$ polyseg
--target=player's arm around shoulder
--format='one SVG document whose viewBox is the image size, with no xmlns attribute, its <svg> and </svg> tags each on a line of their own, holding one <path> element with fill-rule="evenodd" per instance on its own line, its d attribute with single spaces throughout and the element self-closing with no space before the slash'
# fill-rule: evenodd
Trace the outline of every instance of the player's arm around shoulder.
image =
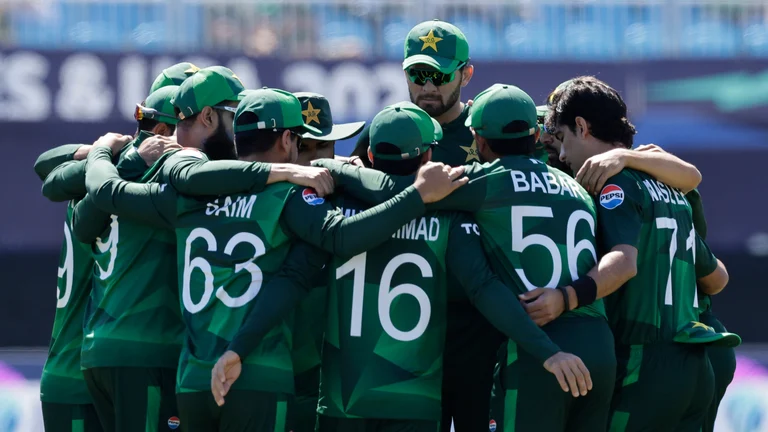
<svg viewBox="0 0 768 432">
<path fill-rule="evenodd" d="M 71 224 L 73 233 L 79 242 L 86 244 L 91 244 L 102 234 L 109 224 L 110 218 L 110 214 L 99 209 L 95 204 L 90 195 L 86 194 L 84 198 L 78 201 L 73 208 Z"/>
<path fill-rule="evenodd" d="M 54 169 L 63 163 L 74 160 L 82 160 L 90 149 L 91 145 L 81 144 L 66 144 L 46 151 L 39 156 L 34 165 L 34 169 L 40 180 L 44 180 Z"/>
<path fill-rule="evenodd" d="M 709 295 L 713 295 L 717 294 L 723 290 L 729 281 L 729 275 L 725 266 L 720 260 L 716 258 L 704 240 L 696 233 L 696 250 L 695 248 L 696 257 L 695 266 L 698 289 L 705 294 Z"/>
<path fill-rule="evenodd" d="M 176 199 L 177 195 L 174 189 L 165 184 L 153 183 L 145 184 L 126 181 L 120 178 L 116 168 L 111 161 L 111 150 L 104 147 L 97 147 L 88 155 L 88 165 L 86 173 L 86 188 L 92 199 L 93 204 L 104 212 L 130 218 L 149 225 L 161 228 L 172 228 L 175 222 L 176 212 Z"/>
<path fill-rule="evenodd" d="M 369 204 L 377 204 L 390 199 L 404 190 L 413 183 L 415 176 L 391 176 L 379 171 L 332 159 L 320 159 L 312 162 L 313 167 L 327 169 L 333 180 L 336 187 L 352 196 Z"/>
<path fill-rule="evenodd" d="M 86 192 L 84 183 L 86 162 L 84 160 L 80 161 L 71 160 L 63 163 L 55 168 L 45 177 L 42 188 L 42 194 L 51 201 L 56 202 L 62 202 L 80 198 L 84 196 Z"/>
</svg>

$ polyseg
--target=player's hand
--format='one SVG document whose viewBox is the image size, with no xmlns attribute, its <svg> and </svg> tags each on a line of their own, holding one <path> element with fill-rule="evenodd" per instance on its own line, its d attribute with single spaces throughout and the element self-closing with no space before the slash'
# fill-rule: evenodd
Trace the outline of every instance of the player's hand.
<svg viewBox="0 0 768 432">
<path fill-rule="evenodd" d="M 642 145 L 635 148 L 635 151 L 642 151 L 655 152 L 666 153 L 662 148 L 654 144 L 645 144 L 647 145 Z"/>
<path fill-rule="evenodd" d="M 81 145 L 76 151 L 73 156 L 73 160 L 84 160 L 88 157 L 87 156 L 93 147 L 93 145 Z"/>
<path fill-rule="evenodd" d="M 576 175 L 575 179 L 579 183 L 591 194 L 598 194 L 608 179 L 617 174 L 626 167 L 626 159 L 628 150 L 624 149 L 615 149 L 604 153 L 593 156 L 587 159 Z"/>
<path fill-rule="evenodd" d="M 533 322 L 540 326 L 544 326 L 558 317 L 565 311 L 565 306 L 562 294 L 559 290 L 548 288 L 539 288 L 530 291 L 519 296 L 523 307 Z"/>
<path fill-rule="evenodd" d="M 168 137 L 160 135 L 155 135 L 145 139 L 139 147 L 137 151 L 148 167 L 153 164 L 166 152 L 183 148 L 177 143 L 175 136 Z"/>
<path fill-rule="evenodd" d="M 111 149 L 113 155 L 117 155 L 121 151 L 123 147 L 133 139 L 133 137 L 129 135 L 125 135 L 114 133 L 107 133 L 94 142 L 93 145 L 95 147 L 107 147 Z"/>
<path fill-rule="evenodd" d="M 457 167 L 453 168 L 445 164 L 432 162 L 428 162 L 419 169 L 414 185 L 421 196 L 424 203 L 430 203 L 438 201 L 444 198 L 458 188 L 466 184 L 469 180 L 467 177 L 458 179 L 464 172 L 464 167 Z"/>
<path fill-rule="evenodd" d="M 291 164 L 283 164 L 286 171 L 285 181 L 289 182 L 296 185 L 307 187 L 315 189 L 319 197 L 323 197 L 333 193 L 335 186 L 334 180 L 329 170 L 324 168 Z"/>
<path fill-rule="evenodd" d="M 546 370 L 555 375 L 563 391 L 572 393 L 573 397 L 584 396 L 592 389 L 593 385 L 590 373 L 580 358 L 572 354 L 560 351 L 545 361 L 544 366 Z"/>
<path fill-rule="evenodd" d="M 214 398 L 218 406 L 222 406 L 225 402 L 224 398 L 234 383 L 240 375 L 242 370 L 242 363 L 239 355 L 232 351 L 226 351 L 219 359 L 212 369 L 211 388 Z"/>
<path fill-rule="evenodd" d="M 347 163 L 357 166 L 361 167 L 365 167 L 365 166 L 361 158 L 357 156 L 353 156 L 349 158 L 348 157 Z"/>
</svg>

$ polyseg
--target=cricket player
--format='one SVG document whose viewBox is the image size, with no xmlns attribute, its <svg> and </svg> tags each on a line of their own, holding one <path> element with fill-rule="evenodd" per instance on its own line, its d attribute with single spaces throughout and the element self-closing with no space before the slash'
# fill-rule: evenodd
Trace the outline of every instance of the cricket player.
<svg viewBox="0 0 768 432">
<path fill-rule="evenodd" d="M 466 214 L 432 212 L 405 225 L 385 244 L 353 257 L 336 256 L 331 267 L 328 324 L 323 352 L 319 431 L 436 430 L 441 418 L 441 359 L 445 342 L 446 300 L 453 295 L 446 290 L 446 280 L 451 277 L 458 278 L 472 303 L 500 329 L 527 348 L 560 382 L 562 389 L 577 395 L 591 388 L 588 371 L 575 356 L 561 352 L 530 320 L 520 318 L 522 309 L 513 293 L 491 273 L 481 245 L 476 225 Z M 395 174 L 411 174 L 428 161 L 441 131 L 438 123 L 414 104 L 406 102 L 387 107 L 375 117 L 371 127 L 371 159 L 376 169 Z M 248 321 L 232 345 L 254 344 L 269 326 L 268 316 L 285 301 L 264 295 L 251 313 Z M 234 355 L 228 352 L 216 365 L 213 378 L 214 394 L 231 385 L 232 378 L 227 372 L 234 365 L 227 360 Z M 343 196 L 333 199 L 347 214 L 362 212 L 369 206 L 356 199 Z M 367 295 L 363 285 L 376 288 Z M 259 305 L 273 311 L 259 313 Z M 378 314 L 366 312 L 377 309 Z"/>
<path fill-rule="evenodd" d="M 642 172 L 626 169 L 607 180 L 598 197 L 600 263 L 585 276 L 567 288 L 570 308 L 581 308 L 605 296 L 610 323 L 616 339 L 616 353 L 619 366 L 610 425 L 610 431 L 699 431 L 713 395 L 714 378 L 705 350 L 706 345 L 736 346 L 741 342 L 737 335 L 717 332 L 698 321 L 696 284 L 703 293 L 718 293 L 728 280 L 725 268 L 711 253 L 694 231 L 690 205 L 681 192 Z M 577 173 L 587 159 L 617 147 L 630 148 L 636 131 L 627 118 L 626 106 L 617 92 L 604 83 L 591 77 L 575 79 L 553 98 L 552 109 L 547 118 L 547 126 L 562 144 L 561 157 Z"/>
<path fill-rule="evenodd" d="M 71 224 L 75 201 L 69 201 L 59 275 L 57 310 L 49 355 L 41 380 L 41 393 L 46 429 L 51 431 L 102 430 L 98 415 L 81 370 L 81 347 L 83 335 L 83 318 L 91 291 L 93 262 L 89 246 L 79 241 L 73 234 Z M 45 153 L 38 159 L 35 168 L 45 180 L 43 191 L 46 196 L 55 201 L 81 199 L 85 193 L 84 181 L 85 161 L 81 160 L 93 147 L 89 145 L 78 146 L 63 146 Z M 150 95 L 141 107 L 150 112 L 149 116 L 159 116 L 165 110 L 167 118 L 165 124 L 148 118 L 137 118 L 137 135 L 133 143 L 128 143 L 131 137 L 115 134 L 107 134 L 97 141 L 97 145 L 109 145 L 116 155 L 124 149 L 120 171 L 125 175 L 155 161 L 148 152 L 157 153 L 151 145 L 140 151 L 136 150 L 148 130 L 163 134 L 172 134 L 175 121 L 172 109 L 168 112 L 170 91 L 160 91 Z M 56 164 L 56 168 L 49 173 L 40 172 Z M 64 162 L 68 154 L 73 160 Z"/>
<path fill-rule="evenodd" d="M 461 101 L 461 88 L 469 84 L 475 69 L 470 63 L 469 45 L 463 32 L 452 24 L 437 20 L 421 22 L 409 31 L 405 41 L 403 65 L 411 101 L 423 109 L 440 123 L 443 130 L 443 137 L 433 152 L 433 160 L 456 166 L 480 161 L 477 145 L 469 129 L 464 126 L 470 108 Z M 450 431 L 452 418 L 456 432 L 473 432 L 487 428 L 488 398 L 492 383 L 491 375 L 496 361 L 496 352 L 505 338 L 465 299 L 452 299 L 449 304 L 444 371 L 442 432 Z M 450 291 L 462 293 L 461 287 L 455 286 Z M 455 284 L 453 279 L 448 284 Z"/>
<path fill-rule="evenodd" d="M 295 392 L 292 410 L 289 414 L 290 428 L 295 431 L 314 431 L 319 393 L 321 356 L 326 315 L 327 289 L 326 277 L 321 277 L 316 288 L 310 291 L 298 307 L 294 317 L 292 358 L 295 377 Z M 303 133 L 296 164 L 308 166 L 312 160 L 324 158 L 335 158 L 335 141 L 348 139 L 360 133 L 366 122 L 334 124 L 330 104 L 324 96 L 316 93 L 300 92 L 294 94 L 301 104 L 304 122 L 320 130 L 319 136 L 309 131 Z"/>
<path fill-rule="evenodd" d="M 492 267 L 503 281 L 520 296 L 540 287 L 546 287 L 564 302 L 563 293 L 569 284 L 583 276 L 596 260 L 595 237 L 595 206 L 587 192 L 567 175 L 534 158 L 538 133 L 536 108 L 529 96 L 515 86 L 497 84 L 481 93 L 475 100 L 466 124 L 472 128 L 480 154 L 488 163 L 464 167 L 471 182 L 431 208 L 449 208 L 472 212 L 482 233 L 481 238 Z M 543 329 L 553 341 L 564 350 L 579 356 L 591 372 L 592 390 L 584 397 L 573 398 L 563 392 L 532 355 L 511 342 L 506 346 L 507 359 L 502 376 L 504 387 L 503 405 L 494 409 L 494 416 L 485 428 L 511 430 L 596 430 L 606 426 L 615 373 L 615 357 L 612 337 L 600 301 L 587 307 L 572 311 Z M 316 164 L 330 169 L 339 187 L 361 199 L 373 202 L 390 196 L 403 188 L 410 178 L 398 178 L 381 175 L 360 180 L 365 169 L 328 161 L 317 161 Z"/>
<path fill-rule="evenodd" d="M 340 124 L 334 124 L 330 105 L 325 96 L 316 93 L 306 92 L 298 92 L 294 94 L 302 104 L 302 115 L 306 123 L 315 127 L 321 131 L 319 135 L 309 132 L 305 132 L 302 137 L 302 146 L 299 150 L 298 165 L 308 165 L 312 160 L 324 158 L 334 159 L 335 155 L 335 141 L 349 139 L 359 134 L 365 125 L 364 121 Z"/>
<path fill-rule="evenodd" d="M 89 160 L 87 186 L 95 204 L 104 210 L 121 217 L 165 229 L 175 228 L 178 247 L 182 312 L 187 334 L 179 363 L 177 392 L 182 428 L 189 431 L 233 430 L 251 431 L 284 430 L 286 402 L 293 391 L 293 372 L 290 354 L 290 328 L 279 325 L 257 353 L 245 359 L 247 377 L 238 388 L 232 404 L 224 409 L 216 408 L 210 392 L 211 368 L 249 310 L 245 306 L 259 294 L 262 283 L 277 272 L 287 253 L 292 237 L 298 237 L 330 252 L 352 255 L 389 238 L 396 229 L 423 212 L 423 201 L 438 200 L 457 187 L 444 168 L 435 167 L 442 175 L 420 178 L 414 187 L 392 200 L 355 217 L 346 219 L 309 188 L 296 188 L 288 184 L 278 184 L 257 195 L 253 193 L 204 199 L 178 199 L 174 189 L 160 184 L 130 184 L 120 179 L 110 162 L 108 149 L 100 149 Z M 248 92 L 236 111 L 234 128 L 239 154 L 244 159 L 288 163 L 296 160 L 301 131 L 320 132 L 303 123 L 299 100 L 289 93 L 274 88 Z M 89 221 L 75 218 L 75 230 Z M 213 286 L 223 284 L 213 300 Z"/>
</svg>

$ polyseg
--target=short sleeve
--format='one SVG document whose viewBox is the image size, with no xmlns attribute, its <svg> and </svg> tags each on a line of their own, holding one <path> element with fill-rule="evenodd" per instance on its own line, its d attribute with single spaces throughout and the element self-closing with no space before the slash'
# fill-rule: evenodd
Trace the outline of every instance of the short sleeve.
<svg viewBox="0 0 768 432">
<path fill-rule="evenodd" d="M 623 244 L 637 247 L 643 222 L 643 210 L 644 196 L 639 184 L 636 180 L 621 172 L 607 181 L 596 200 L 599 230 L 598 241 L 604 254 L 616 246 Z"/>
</svg>

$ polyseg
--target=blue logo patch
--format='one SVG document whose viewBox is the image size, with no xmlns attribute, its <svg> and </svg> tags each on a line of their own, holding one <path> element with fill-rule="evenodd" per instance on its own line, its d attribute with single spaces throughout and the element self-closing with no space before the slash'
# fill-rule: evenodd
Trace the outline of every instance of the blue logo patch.
<svg viewBox="0 0 768 432">
<path fill-rule="evenodd" d="M 496 424 L 495 420 L 491 419 L 489 423 L 489 431 L 491 432 L 495 432 L 497 428 L 497 424 Z"/>
<path fill-rule="evenodd" d="M 168 426 L 171 430 L 173 430 L 177 429 L 180 425 L 180 420 L 178 417 L 172 416 L 174 417 L 169 418 L 167 422 Z"/>
<path fill-rule="evenodd" d="M 325 202 L 324 198 L 318 197 L 314 189 L 309 188 L 305 188 L 302 192 L 302 196 L 305 202 L 310 205 L 314 206 L 323 204 Z"/>
<path fill-rule="evenodd" d="M 599 199 L 600 205 L 609 210 L 613 209 L 617 207 L 623 203 L 624 199 L 624 193 L 622 189 L 618 186 L 614 184 L 611 184 L 604 187 L 601 192 Z"/>
</svg>

